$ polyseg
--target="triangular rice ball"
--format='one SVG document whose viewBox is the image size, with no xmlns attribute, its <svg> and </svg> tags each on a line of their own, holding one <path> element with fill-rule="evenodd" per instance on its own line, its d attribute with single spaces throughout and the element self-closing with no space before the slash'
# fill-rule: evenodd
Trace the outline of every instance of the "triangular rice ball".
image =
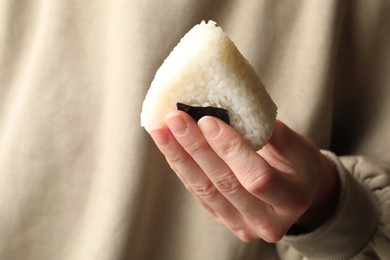
<svg viewBox="0 0 390 260">
<path fill-rule="evenodd" d="M 277 108 L 253 69 L 226 34 L 212 20 L 207 23 L 203 22 L 195 26 L 183 37 L 158 70 L 144 101 L 141 116 L 141 124 L 147 131 L 156 122 L 161 121 L 168 112 L 175 109 L 178 102 L 188 105 L 205 107 L 209 106 L 222 108 L 228 110 L 230 125 L 238 131 L 251 145 L 255 149 L 261 148 L 267 141 L 271 134 L 275 121 Z"/>
</svg>

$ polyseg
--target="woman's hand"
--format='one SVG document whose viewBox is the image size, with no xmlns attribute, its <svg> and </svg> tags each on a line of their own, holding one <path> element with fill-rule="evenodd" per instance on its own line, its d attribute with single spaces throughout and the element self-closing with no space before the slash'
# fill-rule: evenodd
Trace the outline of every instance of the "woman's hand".
<svg viewBox="0 0 390 260">
<path fill-rule="evenodd" d="M 179 111 L 173 111 L 166 116 L 165 121 L 152 127 L 150 134 L 172 168 L 185 186 L 195 197 L 218 221 L 224 225 L 243 241 L 250 241 L 261 238 L 269 242 L 275 242 L 279 240 L 285 235 L 292 225 L 298 225 L 307 230 L 314 229 L 326 220 L 332 213 L 337 202 L 338 180 L 336 171 L 332 163 L 307 139 L 291 130 L 281 122 L 277 121 L 271 139 L 262 149 L 256 152 L 249 146 L 235 130 L 217 118 L 209 117 L 204 117 L 197 123 L 186 113 Z"/>
</svg>

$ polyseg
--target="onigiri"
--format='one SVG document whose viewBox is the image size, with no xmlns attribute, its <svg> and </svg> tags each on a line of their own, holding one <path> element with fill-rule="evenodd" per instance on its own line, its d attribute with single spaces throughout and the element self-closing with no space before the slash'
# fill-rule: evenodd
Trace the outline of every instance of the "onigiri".
<svg viewBox="0 0 390 260">
<path fill-rule="evenodd" d="M 228 35 L 213 21 L 205 22 L 203 21 L 192 28 L 180 41 L 163 63 L 156 73 L 142 105 L 141 124 L 147 131 L 155 123 L 163 120 L 167 113 L 177 109 L 177 103 L 198 107 L 213 107 L 227 110 L 229 117 L 229 123 L 256 150 L 261 148 L 271 136 L 277 113 L 277 108 L 259 77 L 253 68 L 240 52 Z"/>
</svg>

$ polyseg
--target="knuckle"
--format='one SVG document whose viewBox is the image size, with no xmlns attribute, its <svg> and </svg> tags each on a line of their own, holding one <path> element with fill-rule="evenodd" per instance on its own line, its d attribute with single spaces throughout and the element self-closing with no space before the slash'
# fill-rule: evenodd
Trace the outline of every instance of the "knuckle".
<svg viewBox="0 0 390 260">
<path fill-rule="evenodd" d="M 179 165 L 184 164 L 184 163 L 186 160 L 186 156 L 185 156 L 181 153 L 174 153 L 167 155 L 166 158 L 169 163 L 171 166 L 172 167 L 174 165 Z"/>
<path fill-rule="evenodd" d="M 203 139 L 199 139 L 197 140 L 192 142 L 187 145 L 186 150 L 191 154 L 198 154 L 202 153 L 205 149 L 207 144 Z"/>
<path fill-rule="evenodd" d="M 228 228 L 229 228 L 234 235 L 242 241 L 245 242 L 251 242 L 257 239 L 258 237 L 259 236 L 255 236 L 244 222 L 238 221 L 239 222 L 234 222 L 226 223 Z"/>
<path fill-rule="evenodd" d="M 273 225 L 270 223 L 262 223 L 262 225 L 257 225 L 257 232 L 255 233 L 259 234 L 260 237 L 267 242 L 272 243 L 279 242 L 277 241 L 281 240 L 287 231 L 287 229 L 279 225 Z"/>
<path fill-rule="evenodd" d="M 263 236 L 262 239 L 269 243 L 275 243 L 279 241 L 283 238 L 284 234 L 280 233 L 270 233 L 268 234 Z"/>
<path fill-rule="evenodd" d="M 286 232 L 282 229 L 274 229 L 266 234 L 263 239 L 266 241 L 270 243 L 275 243 L 281 240 L 283 237 L 285 233 Z"/>
<path fill-rule="evenodd" d="M 270 171 L 266 171 L 268 172 L 264 172 L 259 176 L 258 176 L 253 180 L 248 179 L 244 185 L 249 192 L 253 194 L 263 194 L 270 190 L 272 187 L 275 181 L 275 175 Z"/>
<path fill-rule="evenodd" d="M 246 242 L 252 242 L 258 238 L 258 237 L 253 236 L 253 234 L 246 229 L 239 229 L 234 232 L 235 234 L 241 241 Z"/>
<path fill-rule="evenodd" d="M 225 139 L 220 142 L 219 141 L 219 145 L 218 149 L 222 155 L 226 158 L 235 158 L 240 155 L 242 150 L 243 150 L 243 144 L 241 141 L 234 138 L 225 138 Z"/>
<path fill-rule="evenodd" d="M 232 172 L 227 172 L 229 173 L 218 176 L 215 180 L 213 180 L 215 186 L 220 192 L 225 194 L 234 195 L 240 192 L 242 187 L 240 183 L 236 177 Z"/>
<path fill-rule="evenodd" d="M 217 193 L 217 190 L 214 185 L 210 182 L 205 183 L 201 184 L 186 185 L 187 190 L 193 194 L 195 196 L 200 198 L 204 200 L 211 200 L 215 198 Z"/>
</svg>

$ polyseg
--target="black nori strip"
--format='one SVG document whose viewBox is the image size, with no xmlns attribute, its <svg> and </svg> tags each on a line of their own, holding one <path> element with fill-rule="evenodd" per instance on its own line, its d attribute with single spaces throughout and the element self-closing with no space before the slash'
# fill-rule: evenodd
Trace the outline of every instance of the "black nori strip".
<svg viewBox="0 0 390 260">
<path fill-rule="evenodd" d="M 229 115 L 227 110 L 222 108 L 214 107 L 210 106 L 206 107 L 201 107 L 191 106 L 181 103 L 177 102 L 177 109 L 185 112 L 191 116 L 195 121 L 197 121 L 204 116 L 211 116 L 216 117 L 224 121 L 225 123 L 230 124 Z"/>
</svg>

